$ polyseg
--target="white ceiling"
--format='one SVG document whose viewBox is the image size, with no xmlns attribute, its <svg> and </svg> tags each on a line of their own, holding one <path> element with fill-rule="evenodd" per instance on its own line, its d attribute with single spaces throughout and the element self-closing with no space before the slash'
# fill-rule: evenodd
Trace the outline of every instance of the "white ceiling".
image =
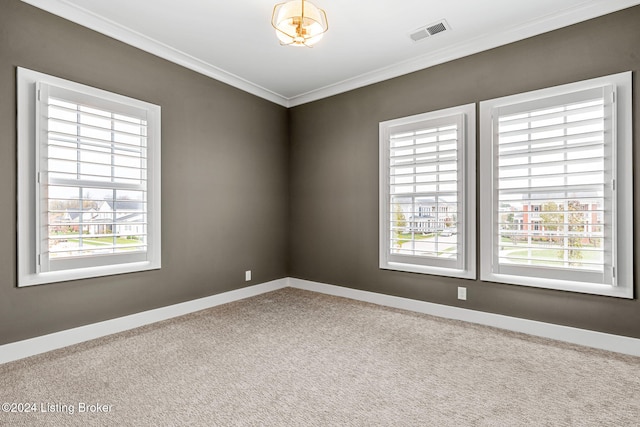
<svg viewBox="0 0 640 427">
<path fill-rule="evenodd" d="M 270 23 L 273 7 L 279 0 L 21 0 L 35 6 L 254 94 L 285 106 L 293 106 L 394 77 L 639 4 L 640 0 L 370 0 L 311 0 L 319 7 L 326 10 L 330 29 L 314 48 L 280 46 Z M 408 37 L 413 31 L 444 18 L 452 29 L 415 43 Z"/>
</svg>

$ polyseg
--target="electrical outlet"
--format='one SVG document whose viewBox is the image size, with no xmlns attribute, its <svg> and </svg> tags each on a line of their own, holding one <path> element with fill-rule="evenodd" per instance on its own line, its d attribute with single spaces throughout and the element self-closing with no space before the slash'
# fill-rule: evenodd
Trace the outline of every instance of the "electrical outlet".
<svg viewBox="0 0 640 427">
<path fill-rule="evenodd" d="M 245 270 L 245 281 L 251 281 L 251 270 L 247 270 L 246 272 Z"/>
<path fill-rule="evenodd" d="M 461 300 L 467 300 L 467 291 L 466 287 L 458 287 L 458 299 Z"/>
</svg>

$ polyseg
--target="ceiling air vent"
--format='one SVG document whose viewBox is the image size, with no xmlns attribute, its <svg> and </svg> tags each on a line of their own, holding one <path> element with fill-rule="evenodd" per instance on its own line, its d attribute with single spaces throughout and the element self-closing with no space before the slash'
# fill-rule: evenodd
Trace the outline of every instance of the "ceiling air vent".
<svg viewBox="0 0 640 427">
<path fill-rule="evenodd" d="M 448 24 L 445 20 L 441 20 L 441 21 L 428 25 L 419 29 L 415 31 L 410 34 L 410 38 L 415 42 L 422 40 L 434 35 L 450 30 L 450 26 Z"/>
</svg>

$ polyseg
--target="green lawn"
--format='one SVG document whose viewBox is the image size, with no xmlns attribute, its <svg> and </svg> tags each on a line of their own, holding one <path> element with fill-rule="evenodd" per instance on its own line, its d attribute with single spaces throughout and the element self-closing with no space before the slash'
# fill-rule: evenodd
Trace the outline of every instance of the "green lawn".
<svg viewBox="0 0 640 427">
<path fill-rule="evenodd" d="M 84 244 L 98 246 L 113 245 L 113 238 L 109 237 L 98 237 L 100 238 L 92 237 L 83 237 L 82 242 Z M 116 244 L 123 245 L 128 245 L 137 244 L 141 241 L 130 239 L 122 238 L 121 236 L 116 239 Z M 68 239 L 69 242 L 79 242 L 79 239 L 75 238 L 73 239 Z"/>
<path fill-rule="evenodd" d="M 542 260 L 533 260 L 532 264 L 545 264 L 544 260 L 557 261 L 562 261 L 561 251 L 557 249 L 531 249 L 531 256 L 526 248 L 525 250 L 518 250 L 509 253 L 509 256 L 526 258 L 530 256 L 534 258 L 539 258 Z M 595 261 L 599 261 L 600 257 L 600 253 L 593 251 L 581 251 L 582 258 L 574 260 L 570 260 L 570 262 L 579 263 L 582 261 L 586 262 Z"/>
<path fill-rule="evenodd" d="M 401 233 L 397 232 L 395 237 L 399 240 L 406 242 L 413 240 L 424 240 L 431 239 L 435 237 L 436 233 L 427 233 L 429 234 L 416 233 L 413 235 L 413 239 L 412 240 L 412 235 L 409 233 Z"/>
</svg>

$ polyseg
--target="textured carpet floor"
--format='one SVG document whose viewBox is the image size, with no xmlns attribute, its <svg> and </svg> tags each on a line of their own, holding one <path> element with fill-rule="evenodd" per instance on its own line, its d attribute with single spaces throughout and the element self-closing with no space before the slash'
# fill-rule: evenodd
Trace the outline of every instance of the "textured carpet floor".
<svg viewBox="0 0 640 427">
<path fill-rule="evenodd" d="M 28 413 L 0 412 L 0 425 L 15 426 L 234 426 L 323 426 L 338 425 L 371 426 L 640 426 L 640 358 L 609 353 L 464 323 L 288 288 L 4 365 L 0 365 L 0 402 L 31 403 L 36 411 Z M 92 413 L 98 403 L 109 412 Z"/>
</svg>

